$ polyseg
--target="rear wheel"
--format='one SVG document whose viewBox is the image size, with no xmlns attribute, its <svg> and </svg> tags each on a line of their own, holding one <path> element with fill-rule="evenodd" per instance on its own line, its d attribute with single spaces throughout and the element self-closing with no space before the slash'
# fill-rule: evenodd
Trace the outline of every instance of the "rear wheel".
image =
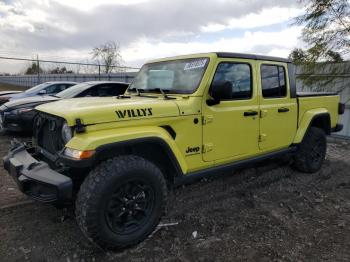
<svg viewBox="0 0 350 262">
<path fill-rule="evenodd" d="M 310 127 L 298 149 L 298 151 L 295 156 L 294 159 L 293 167 L 298 170 L 302 172 L 309 173 L 313 173 L 319 171 L 324 161 L 326 154 L 327 143 L 326 138 L 326 134 L 322 129 L 314 127 Z"/>
<path fill-rule="evenodd" d="M 152 232 L 158 224 L 165 208 L 167 192 L 166 183 L 160 170 L 152 163 L 138 156 L 120 156 L 102 163 L 92 171 L 83 183 L 79 192 L 76 204 L 76 214 L 78 223 L 82 231 L 88 238 L 102 247 L 117 249 L 123 248 L 134 245 L 143 240 Z"/>
</svg>

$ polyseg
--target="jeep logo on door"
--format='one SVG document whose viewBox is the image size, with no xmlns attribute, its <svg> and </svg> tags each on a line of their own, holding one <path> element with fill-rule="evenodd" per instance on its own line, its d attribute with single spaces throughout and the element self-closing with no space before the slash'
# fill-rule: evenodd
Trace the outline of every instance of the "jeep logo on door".
<svg viewBox="0 0 350 262">
<path fill-rule="evenodd" d="M 187 156 L 188 155 L 193 154 L 198 154 L 200 151 L 200 147 L 188 147 L 186 151 Z"/>
<path fill-rule="evenodd" d="M 151 116 L 153 115 L 152 108 L 143 108 L 139 109 L 131 109 L 117 110 L 116 113 L 119 119 L 123 119 L 127 117 L 130 118 L 142 117 Z"/>
</svg>

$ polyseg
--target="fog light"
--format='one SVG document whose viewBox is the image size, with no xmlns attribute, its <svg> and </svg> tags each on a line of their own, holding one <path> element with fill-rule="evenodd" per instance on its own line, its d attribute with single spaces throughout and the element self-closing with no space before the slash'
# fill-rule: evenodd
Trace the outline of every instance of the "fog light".
<svg viewBox="0 0 350 262">
<path fill-rule="evenodd" d="M 92 150 L 81 151 L 69 148 L 65 148 L 64 152 L 64 156 L 65 155 L 71 158 L 79 160 L 91 158 L 95 153 L 95 152 L 96 151 Z"/>
</svg>

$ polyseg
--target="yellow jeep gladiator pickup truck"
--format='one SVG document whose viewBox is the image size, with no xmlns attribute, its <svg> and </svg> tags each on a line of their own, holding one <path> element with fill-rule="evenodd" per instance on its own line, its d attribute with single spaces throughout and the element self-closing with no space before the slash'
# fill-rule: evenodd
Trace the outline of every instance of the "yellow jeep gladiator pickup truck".
<svg viewBox="0 0 350 262">
<path fill-rule="evenodd" d="M 297 93 L 293 65 L 286 59 L 254 55 L 217 52 L 174 57 L 149 62 L 144 65 L 124 95 L 107 98 L 78 98 L 59 101 L 37 107 L 38 116 L 34 123 L 34 141 L 30 144 L 14 142 L 12 148 L 4 160 L 4 167 L 17 182 L 19 187 L 25 194 L 38 201 L 63 204 L 75 201 L 77 222 L 87 238 L 105 248 L 123 248 L 137 244 L 153 232 L 160 220 L 166 205 L 168 188 L 195 180 L 201 177 L 252 165 L 261 160 L 287 154 L 293 159 L 293 167 L 300 171 L 309 173 L 319 171 L 326 155 L 326 136 L 343 128 L 337 122 L 344 109 L 344 105 L 339 103 L 339 96 L 331 93 Z"/>
</svg>

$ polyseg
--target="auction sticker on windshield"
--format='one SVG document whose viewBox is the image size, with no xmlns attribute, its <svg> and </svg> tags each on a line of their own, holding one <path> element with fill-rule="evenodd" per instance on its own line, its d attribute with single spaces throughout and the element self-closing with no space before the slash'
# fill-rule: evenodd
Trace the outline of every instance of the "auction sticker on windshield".
<svg viewBox="0 0 350 262">
<path fill-rule="evenodd" d="M 195 60 L 191 62 L 186 63 L 184 67 L 184 70 L 190 70 L 195 69 L 202 68 L 206 65 L 207 59 L 197 59 L 199 60 Z"/>
</svg>

